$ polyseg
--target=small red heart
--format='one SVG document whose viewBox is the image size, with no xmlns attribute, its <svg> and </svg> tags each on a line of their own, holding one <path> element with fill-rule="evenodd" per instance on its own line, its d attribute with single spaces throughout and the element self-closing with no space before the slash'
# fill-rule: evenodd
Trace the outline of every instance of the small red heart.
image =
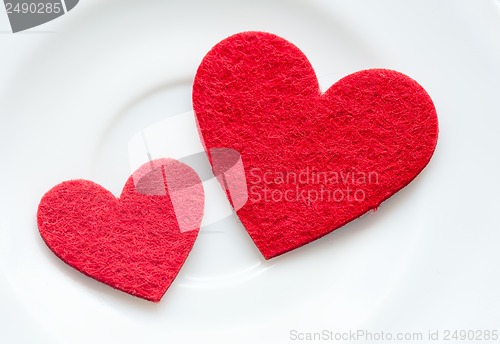
<svg viewBox="0 0 500 344">
<path fill-rule="evenodd" d="M 197 174 L 188 166 L 175 160 L 161 159 L 143 166 L 126 182 L 121 195 L 118 199 L 110 192 L 94 182 L 83 180 L 76 180 L 64 182 L 54 187 L 43 196 L 38 209 L 38 225 L 40 233 L 49 248 L 66 263 L 83 273 L 114 288 L 147 300 L 158 302 L 171 284 L 185 261 L 196 239 L 202 219 L 204 204 L 203 187 Z"/>
<path fill-rule="evenodd" d="M 193 104 L 204 145 L 214 167 L 214 148 L 224 148 L 238 151 L 243 162 L 249 199 L 241 208 L 236 207 L 238 216 L 264 257 L 268 259 L 308 243 L 329 233 L 374 208 L 412 181 L 429 162 L 437 143 L 438 121 L 433 103 L 426 91 L 414 80 L 398 72 L 382 69 L 366 70 L 352 74 L 340 80 L 325 92 L 321 92 L 313 68 L 303 53 L 291 43 L 272 34 L 260 32 L 244 32 L 230 37 L 217 44 L 204 58 L 196 74 L 193 89 Z"/>
</svg>

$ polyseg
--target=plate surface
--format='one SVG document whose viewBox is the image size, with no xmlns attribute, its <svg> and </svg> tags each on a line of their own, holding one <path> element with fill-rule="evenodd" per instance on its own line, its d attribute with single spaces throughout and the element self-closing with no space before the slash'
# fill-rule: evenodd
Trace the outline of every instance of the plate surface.
<svg viewBox="0 0 500 344">
<path fill-rule="evenodd" d="M 377 2 L 315 1 L 174 1 L 86 0 L 60 19 L 23 33 L 10 34 L 6 14 L 0 10 L 0 149 L 3 167 L 0 171 L 0 342 L 75 343 L 291 343 L 296 333 L 350 330 L 400 333 L 439 330 L 500 329 L 499 228 L 496 214 L 500 205 L 499 105 L 500 81 L 500 7 L 497 1 L 431 1 L 405 2 L 386 0 Z M 395 69 L 413 77 L 426 88 L 436 104 L 440 121 L 440 140 L 433 160 L 418 178 L 372 213 L 309 245 L 265 262 L 236 217 L 227 211 L 227 200 L 215 196 L 209 205 L 214 221 L 207 221 L 186 264 L 160 303 L 152 304 L 117 291 L 80 274 L 55 257 L 38 235 L 35 218 L 38 201 L 49 188 L 64 180 L 82 178 L 94 180 L 118 195 L 132 170 L 130 140 L 140 131 L 191 110 L 191 86 L 198 64 L 211 47 L 228 35 L 247 30 L 261 30 L 276 33 L 300 47 L 312 62 L 323 90 L 345 75 L 363 69 L 377 67 Z M 185 140 L 197 139 L 192 130 L 187 130 Z"/>
</svg>

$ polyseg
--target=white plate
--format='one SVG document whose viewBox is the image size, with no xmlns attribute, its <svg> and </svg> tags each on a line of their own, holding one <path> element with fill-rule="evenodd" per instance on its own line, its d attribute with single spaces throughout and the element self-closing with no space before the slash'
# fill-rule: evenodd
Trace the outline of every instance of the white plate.
<svg viewBox="0 0 500 344">
<path fill-rule="evenodd" d="M 257 343 L 293 343 L 291 331 L 310 332 L 326 330 L 421 331 L 425 336 L 430 329 L 500 329 L 499 225 L 495 215 L 500 205 L 499 106 L 497 99 L 500 91 L 500 11 L 497 1 L 432 1 L 405 2 L 385 0 L 377 2 L 305 1 L 109 1 L 85 0 L 65 16 L 27 33 L 9 34 L 6 16 L 0 15 L 0 149 L 3 167 L 0 171 L 0 342 L 5 343 Z M 170 116 L 190 110 L 190 86 L 199 62 L 212 46 L 229 35 L 246 30 L 266 30 L 282 36 L 301 47 L 314 66 L 323 90 L 348 73 L 377 66 L 399 70 L 420 82 L 434 98 L 440 121 L 440 140 L 433 161 L 414 182 L 382 205 L 380 209 L 309 245 L 265 262 L 233 214 L 204 227 L 181 273 L 158 305 L 126 295 L 80 274 L 55 257 L 38 236 L 35 218 L 38 201 L 49 188 L 65 179 L 90 178 L 118 194 L 130 172 L 128 143 L 135 133 Z"/>
</svg>

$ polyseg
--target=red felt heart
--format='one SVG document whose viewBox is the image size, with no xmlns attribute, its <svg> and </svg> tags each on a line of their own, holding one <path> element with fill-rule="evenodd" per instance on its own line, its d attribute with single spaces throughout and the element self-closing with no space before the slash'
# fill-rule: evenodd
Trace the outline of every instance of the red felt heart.
<svg viewBox="0 0 500 344">
<path fill-rule="evenodd" d="M 54 187 L 43 196 L 38 209 L 38 225 L 41 236 L 52 251 L 66 263 L 83 273 L 95 279 L 127 293 L 155 302 L 159 301 L 173 281 L 186 259 L 193 245 L 198 233 L 203 213 L 204 201 L 203 187 L 197 174 L 188 166 L 175 160 L 161 159 L 144 166 L 128 179 L 119 198 L 93 182 L 85 180 L 76 180 L 64 182 Z"/>
<path fill-rule="evenodd" d="M 193 104 L 203 142 L 213 166 L 221 164 L 214 161 L 214 148 L 226 148 L 240 153 L 246 178 L 248 199 L 242 207 L 236 206 L 238 216 L 265 258 L 271 258 L 308 243 L 340 227 L 379 205 L 414 179 L 430 160 L 437 142 L 438 124 L 436 112 L 432 101 L 424 89 L 412 79 L 398 72 L 382 69 L 365 70 L 346 76 L 322 94 L 313 69 L 304 54 L 291 43 L 272 34 L 259 32 L 244 32 L 230 37 L 217 44 L 204 58 L 196 74 L 193 89 Z M 237 179 L 225 174 L 223 181 Z"/>
</svg>

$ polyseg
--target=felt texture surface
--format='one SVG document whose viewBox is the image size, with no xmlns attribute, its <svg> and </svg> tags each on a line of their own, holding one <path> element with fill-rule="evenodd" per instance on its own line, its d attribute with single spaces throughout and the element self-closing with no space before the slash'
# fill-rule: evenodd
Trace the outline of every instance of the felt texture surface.
<svg viewBox="0 0 500 344">
<path fill-rule="evenodd" d="M 173 281 L 184 263 L 196 239 L 202 219 L 204 203 L 203 187 L 197 174 L 188 166 L 172 159 L 160 159 L 144 165 L 127 181 L 119 198 L 96 183 L 86 180 L 73 180 L 64 182 L 54 187 L 43 196 L 39 205 L 37 217 L 39 232 L 49 248 L 63 261 L 83 273 L 114 288 L 144 299 L 155 302 L 159 301 Z M 190 193 L 183 201 L 174 205 L 170 196 L 171 190 L 183 189 L 182 185 L 189 187 Z M 192 223 L 196 222 L 197 226 L 188 231 L 182 231 L 178 223 L 178 218 L 190 215 Z"/>
<path fill-rule="evenodd" d="M 342 78 L 324 93 L 320 91 L 316 75 L 306 56 L 293 44 L 273 34 L 261 32 L 242 32 L 219 42 L 204 58 L 194 80 L 192 99 L 201 138 L 213 166 L 218 165 L 210 151 L 222 148 L 235 150 L 241 155 L 248 191 L 248 199 L 242 207 L 236 207 L 238 216 L 264 257 L 268 259 L 299 247 L 325 235 L 380 205 L 385 200 L 412 181 L 428 163 L 435 149 L 438 136 L 438 119 L 432 100 L 424 89 L 410 77 L 395 71 L 384 69 L 363 70 Z"/>
</svg>

